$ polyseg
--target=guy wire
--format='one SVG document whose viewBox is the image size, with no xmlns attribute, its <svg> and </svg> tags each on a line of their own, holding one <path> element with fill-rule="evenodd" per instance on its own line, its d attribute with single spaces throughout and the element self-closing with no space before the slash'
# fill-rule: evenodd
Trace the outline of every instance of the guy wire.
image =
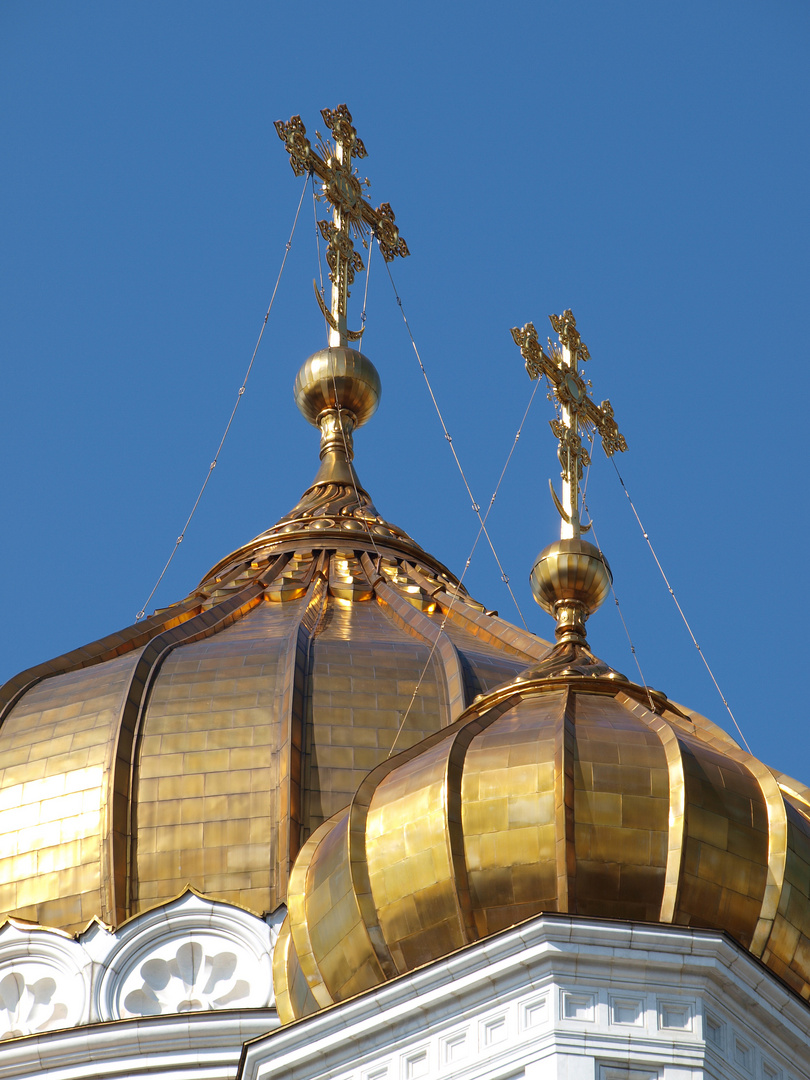
<svg viewBox="0 0 810 1080">
<path fill-rule="evenodd" d="M 416 357 L 442 428 L 445 439 L 448 443 L 470 500 L 472 510 L 477 516 L 483 532 L 486 537 L 504 582 L 514 603 L 525 629 L 528 630 L 528 626 L 510 584 L 508 576 L 505 572 L 498 556 L 491 538 L 486 528 L 484 519 L 481 515 L 480 507 L 474 497 L 458 456 L 451 436 L 447 428 L 418 349 L 400 298 L 395 285 L 389 264 L 385 262 L 386 267 L 396 301 L 399 307 Z"/>
<path fill-rule="evenodd" d="M 753 753 L 733 713 L 695 636 L 683 610 L 677 598 L 639 516 L 631 497 L 612 455 L 611 461 L 643 536 L 687 630 L 716 689 L 742 741 L 749 753 Z"/>
<path fill-rule="evenodd" d="M 641 683 L 647 693 L 651 711 L 656 712 L 649 685 L 646 681 L 628 628 L 611 577 L 610 588 L 612 596 L 629 644 L 630 650 L 638 670 Z M 595 543 L 603 562 L 607 563 L 603 552 L 599 543 L 593 518 L 586 501 L 586 495 L 590 469 L 590 460 L 586 471 L 585 482 L 581 498 L 583 508 L 586 512 Z M 589 440 L 591 449 L 590 457 L 592 461 L 593 442 L 594 438 L 592 433 Z"/>
<path fill-rule="evenodd" d="M 373 249 L 373 243 L 366 245 L 367 255 L 366 276 L 362 311 L 361 316 L 361 325 L 360 334 L 364 333 L 366 323 L 367 301 L 370 273 L 371 257 Z"/>
<path fill-rule="evenodd" d="M 535 382 L 535 385 L 515 436 L 513 442 L 487 509 L 466 561 L 463 571 L 459 579 L 459 586 L 462 585 L 471 562 L 486 521 L 492 509 L 500 487 L 512 458 L 540 382 Z M 426 661 L 413 692 L 412 697 L 397 731 L 388 754 L 388 758 L 393 754 L 394 748 L 403 729 L 436 649 L 440 636 L 443 632 L 459 594 L 456 588 L 446 610 Z"/>
<path fill-rule="evenodd" d="M 230 416 L 215 455 L 210 464 L 203 483 L 184 526 L 174 545 L 171 553 L 153 588 L 140 611 L 136 614 L 136 622 L 142 619 L 151 600 L 161 583 L 184 537 L 207 486 L 222 450 L 247 384 L 274 302 L 280 282 L 291 247 L 306 188 L 305 180 L 295 217 L 276 281 L 251 359 L 239 390 Z"/>
</svg>

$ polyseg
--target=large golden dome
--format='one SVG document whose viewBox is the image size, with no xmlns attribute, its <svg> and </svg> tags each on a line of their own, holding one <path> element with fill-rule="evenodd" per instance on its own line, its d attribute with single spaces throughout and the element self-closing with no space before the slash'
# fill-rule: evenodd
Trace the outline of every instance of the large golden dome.
<svg viewBox="0 0 810 1080">
<path fill-rule="evenodd" d="M 545 652 L 546 643 L 498 618 L 473 601 L 450 572 L 377 511 L 352 466 L 351 432 L 371 414 L 380 386 L 372 365 L 352 349 L 331 349 L 314 355 L 303 367 L 295 392 L 318 405 L 308 418 L 322 428 L 321 465 L 314 483 L 294 509 L 270 529 L 219 562 L 185 600 L 135 625 L 14 677 L 0 691 L 0 914 L 74 931 L 96 916 L 112 925 L 178 895 L 187 887 L 264 913 L 285 900 L 289 868 L 303 840 L 350 801 L 365 776 L 393 750 L 408 747 L 456 720 L 477 695 L 508 679 Z M 336 377 L 324 381 L 324 363 Z M 426 667 L 418 696 L 413 689 Z"/>
<path fill-rule="evenodd" d="M 495 690 L 471 706 L 456 723 L 378 766 L 362 784 L 349 805 L 312 835 L 297 859 L 290 882 L 289 911 L 275 953 L 275 982 L 282 1021 L 301 1017 L 544 911 L 725 930 L 804 998 L 810 998 L 810 790 L 774 773 L 707 720 L 615 674 L 560 674 L 547 662 L 514 683 Z"/>
</svg>

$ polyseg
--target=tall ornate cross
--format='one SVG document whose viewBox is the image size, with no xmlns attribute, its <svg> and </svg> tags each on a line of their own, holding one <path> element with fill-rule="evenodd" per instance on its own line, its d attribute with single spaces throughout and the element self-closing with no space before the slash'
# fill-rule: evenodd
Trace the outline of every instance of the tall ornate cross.
<svg viewBox="0 0 810 1080">
<path fill-rule="evenodd" d="M 322 182 L 320 197 L 333 206 L 333 220 L 318 220 L 319 230 L 327 242 L 326 255 L 332 284 L 331 307 L 327 308 L 316 284 L 315 289 L 318 302 L 330 328 L 329 346 L 343 345 L 362 336 L 362 331 L 349 331 L 347 324 L 347 299 L 356 273 L 364 269 L 363 259 L 354 248 L 352 236 L 360 236 L 367 247 L 364 237 L 371 231 L 375 235 L 385 261 L 410 254 L 405 241 L 400 237 L 390 204 L 384 203 L 375 209 L 363 197 L 363 192 L 370 186 L 367 178 L 361 179 L 352 163 L 352 158 L 363 159 L 367 154 L 363 141 L 358 138 L 346 105 L 341 103 L 335 110 L 323 109 L 322 116 L 334 139 L 326 142 L 317 131 L 318 151 L 312 148 L 300 117 L 296 115 L 286 122 L 276 120 L 275 127 L 280 138 L 285 142 L 294 174 L 299 176 L 307 172 L 315 174 Z"/>
<path fill-rule="evenodd" d="M 595 428 L 602 437 L 602 444 L 607 456 L 627 449 L 625 438 L 619 431 L 609 399 L 597 406 L 588 395 L 588 387 L 578 367 L 580 361 L 587 361 L 590 355 L 578 332 L 572 311 L 568 309 L 561 316 L 549 315 L 552 328 L 559 336 L 559 347 L 547 339 L 551 355 L 547 355 L 539 343 L 535 327 L 530 321 L 522 329 L 511 328 L 513 339 L 520 348 L 530 378 L 535 379 L 542 374 L 549 380 L 560 410 L 559 418 L 549 422 L 558 443 L 558 456 L 562 469 L 562 500 L 558 499 L 550 480 L 551 494 L 562 519 L 561 539 L 577 538 L 591 527 L 581 525 L 579 483 L 590 460 L 587 450 L 583 446 L 579 431 L 584 431 L 589 437 Z"/>
</svg>

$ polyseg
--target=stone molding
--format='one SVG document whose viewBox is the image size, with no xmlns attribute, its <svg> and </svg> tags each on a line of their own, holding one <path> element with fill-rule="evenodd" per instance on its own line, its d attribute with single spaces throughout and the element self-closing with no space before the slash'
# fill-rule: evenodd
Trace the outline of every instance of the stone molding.
<svg viewBox="0 0 810 1080">
<path fill-rule="evenodd" d="M 207 899 L 189 890 L 175 900 L 137 916 L 113 931 L 96 921 L 74 938 L 63 932 L 10 920 L 0 927 L 0 1041 L 93 1023 L 184 1013 L 273 1007 L 272 951 L 285 912 L 283 908 L 264 919 L 232 905 Z"/>
<path fill-rule="evenodd" d="M 90 1021 L 90 990 L 92 982 L 92 961 L 80 944 L 64 932 L 29 927 L 16 921 L 9 921 L 0 928 L 0 1040 L 11 1039 L 36 1032 L 81 1025 Z"/>
<path fill-rule="evenodd" d="M 235 1075 L 243 1043 L 276 1028 L 279 1022 L 275 1008 L 178 1014 L 119 1021 L 47 1032 L 0 1043 L 0 1074 L 4 1080 L 39 1080 L 45 1074 L 49 1080 L 76 1080 L 91 1077 L 95 1080 L 222 1080 Z"/>
</svg>

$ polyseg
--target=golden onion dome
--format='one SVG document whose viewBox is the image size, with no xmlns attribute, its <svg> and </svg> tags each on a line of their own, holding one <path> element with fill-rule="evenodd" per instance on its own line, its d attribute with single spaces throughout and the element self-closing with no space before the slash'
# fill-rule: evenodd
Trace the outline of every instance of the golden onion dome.
<svg viewBox="0 0 810 1080">
<path fill-rule="evenodd" d="M 531 577 L 536 600 L 557 619 L 556 645 L 527 671 L 477 699 L 455 723 L 375 767 L 346 807 L 313 833 L 298 855 L 290 879 L 287 914 L 274 953 L 274 982 L 281 1021 L 301 1018 L 544 912 L 715 929 L 727 932 L 804 998 L 810 998 L 810 790 L 771 771 L 710 721 L 627 679 L 593 655 L 586 644 L 585 621 L 610 591 L 611 572 L 600 550 L 576 536 L 552 544 L 538 556 Z"/>
<path fill-rule="evenodd" d="M 295 384 L 302 411 L 321 429 L 321 467 L 299 503 L 274 526 L 217 563 L 188 597 L 132 626 L 20 674 L 0 689 L 0 913 L 75 932 L 95 916 L 112 925 L 172 898 L 190 885 L 201 893 L 265 913 L 285 900 L 291 862 L 312 832 L 349 802 L 366 775 L 388 756 L 453 723 L 478 694 L 491 689 L 541 657 L 548 644 L 508 624 L 471 599 L 450 571 L 379 514 L 352 466 L 352 430 L 370 417 L 379 398 L 379 380 L 369 360 L 350 349 L 332 348 L 307 360 Z"/>
<path fill-rule="evenodd" d="M 543 912 L 725 930 L 805 999 L 810 998 L 810 789 L 773 772 L 706 719 L 612 673 L 594 675 L 587 666 L 584 674 L 534 671 L 476 701 L 457 722 L 378 766 L 360 786 L 347 808 L 322 825 L 303 847 L 291 875 L 287 915 L 274 955 L 274 976 L 280 1016 L 287 1022 L 344 999 Z"/>
</svg>

